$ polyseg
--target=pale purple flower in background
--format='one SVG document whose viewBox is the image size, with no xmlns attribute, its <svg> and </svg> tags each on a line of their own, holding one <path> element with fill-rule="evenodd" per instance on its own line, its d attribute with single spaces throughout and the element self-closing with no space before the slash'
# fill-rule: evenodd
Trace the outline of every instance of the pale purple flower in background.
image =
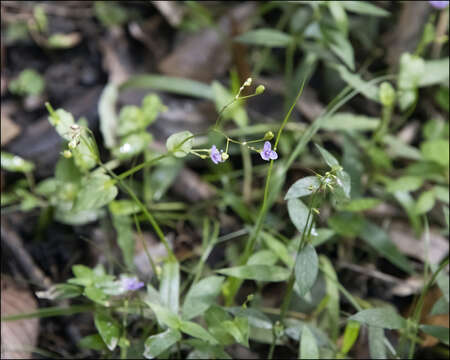
<svg viewBox="0 0 450 360">
<path fill-rule="evenodd" d="M 134 291 L 139 289 L 143 287 L 144 285 L 144 283 L 140 281 L 135 277 L 123 277 L 121 280 L 121 284 L 123 288 L 127 291 Z"/>
<path fill-rule="evenodd" d="M 218 162 L 223 162 L 222 156 L 220 152 L 218 151 L 216 146 L 214 145 L 213 145 L 210 151 L 210 156 L 212 161 L 216 164 L 220 163 Z"/>
<path fill-rule="evenodd" d="M 430 5 L 437 9 L 442 9 L 446 8 L 449 4 L 449 1 L 429 1 Z"/>
<path fill-rule="evenodd" d="M 267 161 L 272 160 L 276 160 L 278 157 L 277 153 L 273 150 L 271 148 L 271 144 L 268 140 L 264 143 L 264 147 L 260 154 L 263 159 Z"/>
</svg>

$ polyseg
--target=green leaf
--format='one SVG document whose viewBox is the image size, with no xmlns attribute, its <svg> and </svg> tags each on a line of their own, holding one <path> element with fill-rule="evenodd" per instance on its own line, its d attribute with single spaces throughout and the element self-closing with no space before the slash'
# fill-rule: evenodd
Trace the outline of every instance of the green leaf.
<svg viewBox="0 0 450 360">
<path fill-rule="evenodd" d="M 368 329 L 369 348 L 371 359 L 386 359 L 387 357 L 386 351 L 384 343 L 384 329 L 379 327 L 369 326 Z"/>
<path fill-rule="evenodd" d="M 121 139 L 119 146 L 113 149 L 113 155 L 121 159 L 125 160 L 138 155 L 146 149 L 153 138 L 152 135 L 146 132 L 139 132 L 130 134 Z"/>
<path fill-rule="evenodd" d="M 354 53 L 353 48 L 349 40 L 340 32 L 335 31 L 331 30 L 326 32 L 326 36 L 330 41 L 328 45 L 333 53 L 351 70 L 354 71 L 355 67 L 354 60 Z"/>
<path fill-rule="evenodd" d="M 401 110 L 403 111 L 410 107 L 417 100 L 417 89 L 420 79 L 423 75 L 425 70 L 425 63 L 423 59 L 417 56 L 407 53 L 403 53 L 400 59 L 400 65 L 398 79 L 398 102 Z"/>
<path fill-rule="evenodd" d="M 287 200 L 294 198 L 298 198 L 310 195 L 317 190 L 320 185 L 320 180 L 315 176 L 309 176 L 300 179 L 293 184 L 289 189 L 284 199 Z"/>
<path fill-rule="evenodd" d="M 386 329 L 404 329 L 406 326 L 406 320 L 391 308 L 374 308 L 360 311 L 354 315 L 352 315 L 349 319 L 366 325 L 378 327 Z"/>
<path fill-rule="evenodd" d="M 82 181 L 81 188 L 77 195 L 74 206 L 73 211 L 78 212 L 80 211 L 96 209 L 108 204 L 110 202 L 117 196 L 118 190 L 109 176 L 97 173 L 84 178 Z"/>
<path fill-rule="evenodd" d="M 449 148 L 450 144 L 448 140 L 440 139 L 430 141 L 422 142 L 420 147 L 423 155 L 425 159 L 435 162 L 443 166 L 449 167 Z"/>
<path fill-rule="evenodd" d="M 364 225 L 362 215 L 343 212 L 340 212 L 328 218 L 328 225 L 337 233 L 344 236 L 349 237 L 356 237 L 360 232 Z"/>
<path fill-rule="evenodd" d="M 449 312 L 449 304 L 443 295 L 442 297 L 438 299 L 435 304 L 434 304 L 432 309 L 430 315 L 437 315 L 448 314 Z"/>
<path fill-rule="evenodd" d="M 319 267 L 317 254 L 313 246 L 307 244 L 297 255 L 295 266 L 295 279 L 299 289 L 299 294 L 302 298 L 307 294 L 316 281 L 317 276 Z"/>
<path fill-rule="evenodd" d="M 13 94 L 21 96 L 28 95 L 39 95 L 43 92 L 45 87 L 45 83 L 44 79 L 38 72 L 33 69 L 26 69 L 21 72 L 17 78 L 12 80 L 9 84 L 9 91 Z"/>
<path fill-rule="evenodd" d="M 437 284 L 441 290 L 446 301 L 449 302 L 450 300 L 450 283 L 448 274 L 447 274 L 443 271 L 442 271 L 437 275 L 436 280 Z M 430 266 L 433 272 L 436 272 L 438 268 L 437 264 L 430 264 Z"/>
<path fill-rule="evenodd" d="M 75 122 L 72 114 L 62 109 L 57 109 L 55 112 L 51 113 L 48 119 L 52 126 L 54 126 L 58 134 L 66 140 L 69 141 L 73 138 L 70 137 L 72 132 L 70 127 L 75 124 Z"/>
<path fill-rule="evenodd" d="M 100 122 L 100 130 L 102 134 L 105 146 L 109 149 L 113 148 L 116 144 L 116 129 L 118 124 L 118 120 L 117 115 L 115 108 L 117 102 L 118 94 L 118 89 L 116 85 L 112 83 L 108 83 L 102 92 L 98 105 L 98 111 Z"/>
<path fill-rule="evenodd" d="M 360 237 L 365 241 L 384 257 L 404 271 L 411 274 L 413 271 L 411 266 L 407 258 L 402 254 L 391 240 L 388 235 L 383 229 L 368 221 L 365 221 L 364 225 L 361 231 Z"/>
<path fill-rule="evenodd" d="M 76 265 L 72 266 L 72 271 L 76 278 L 83 278 L 92 279 L 94 276 L 93 270 L 90 268 L 84 265 Z"/>
<path fill-rule="evenodd" d="M 86 286 L 83 293 L 86 297 L 94 302 L 95 302 L 104 306 L 108 306 L 106 305 L 108 304 L 106 300 L 108 295 L 104 293 L 103 290 L 97 287 L 93 286 Z"/>
<path fill-rule="evenodd" d="M 76 45 L 80 42 L 81 38 L 80 34 L 76 32 L 67 34 L 63 33 L 55 33 L 49 36 L 47 40 L 47 47 L 52 48 L 59 49 L 63 49 L 70 48 Z"/>
<path fill-rule="evenodd" d="M 154 302 L 151 302 L 147 301 L 146 303 L 150 306 L 156 317 L 158 321 L 161 325 L 165 325 L 173 329 L 179 329 L 180 325 L 180 321 L 181 321 L 178 316 L 171 311 L 171 310 L 164 306 L 162 306 Z"/>
<path fill-rule="evenodd" d="M 375 130 L 379 126 L 380 120 L 379 118 L 371 117 L 363 115 L 354 115 L 356 114 L 341 112 L 327 117 L 323 124 L 322 128 L 329 131 L 366 131 Z"/>
<path fill-rule="evenodd" d="M 216 272 L 229 276 L 241 279 L 254 280 L 261 281 L 276 282 L 285 281 L 289 276 L 289 271 L 286 269 L 278 266 L 258 265 L 246 265 L 216 270 Z"/>
<path fill-rule="evenodd" d="M 108 315 L 100 312 L 96 312 L 95 315 L 94 320 L 96 328 L 104 342 L 110 351 L 114 350 L 118 343 L 120 334 L 120 327 L 117 321 Z"/>
<path fill-rule="evenodd" d="M 46 291 L 40 291 L 36 292 L 36 297 L 40 298 L 52 300 L 59 299 L 64 299 L 76 297 L 82 294 L 82 288 L 78 286 L 69 284 L 56 284 L 52 286 Z"/>
<path fill-rule="evenodd" d="M 232 320 L 231 316 L 222 308 L 216 305 L 212 305 L 205 313 L 204 317 L 208 327 L 208 329 L 211 333 L 221 344 L 225 346 L 230 345 L 234 342 L 233 337 L 229 334 L 228 329 L 223 325 L 228 321 Z"/>
<path fill-rule="evenodd" d="M 216 298 L 220 294 L 221 288 L 224 278 L 217 276 L 212 276 L 205 278 L 192 286 L 187 294 L 182 307 L 182 313 L 184 318 L 188 320 L 204 313 L 211 305 L 215 303 Z"/>
<path fill-rule="evenodd" d="M 214 345 L 218 344 L 217 340 L 206 330 L 202 327 L 196 323 L 188 321 L 181 321 L 180 324 L 180 330 L 185 333 L 192 336 L 208 342 L 213 345 Z"/>
<path fill-rule="evenodd" d="M 176 343 L 181 340 L 182 337 L 180 331 L 172 329 L 168 329 L 161 333 L 148 337 L 145 342 L 145 348 L 143 356 L 148 359 L 152 359 L 158 356 L 169 348 Z"/>
<path fill-rule="evenodd" d="M 276 30 L 269 28 L 260 29 L 249 31 L 239 36 L 234 38 L 234 40 L 240 42 L 253 45 L 261 45 L 269 47 L 285 47 L 289 45 L 293 40 L 291 36 L 278 30 Z"/>
<path fill-rule="evenodd" d="M 340 354 L 346 355 L 350 350 L 353 346 L 358 337 L 360 328 L 360 324 L 357 322 L 353 321 L 349 321 L 346 326 L 344 333 L 342 344 L 340 352 L 342 353 Z"/>
<path fill-rule="evenodd" d="M 449 57 L 447 57 L 442 59 L 425 61 L 423 73 L 419 80 L 418 85 L 420 87 L 430 86 L 438 84 L 448 84 L 449 78 Z"/>
<path fill-rule="evenodd" d="M 35 167 L 33 163 L 22 158 L 16 155 L 3 151 L 0 152 L 1 158 L 1 168 L 2 168 L 8 171 L 14 172 L 18 172 L 27 173 L 33 171 Z"/>
<path fill-rule="evenodd" d="M 188 155 L 193 145 L 193 134 L 189 131 L 183 131 L 170 135 L 166 142 L 166 146 L 169 152 L 173 152 L 175 157 L 184 157 Z"/>
<path fill-rule="evenodd" d="M 256 252 L 251 255 L 247 262 L 247 265 L 274 265 L 277 263 L 278 259 L 277 255 L 272 251 L 270 250 L 264 249 L 266 250 L 261 250 Z"/>
<path fill-rule="evenodd" d="M 99 334 L 93 334 L 83 337 L 78 343 L 78 345 L 82 348 L 86 349 L 90 349 L 100 351 L 107 350 L 107 346 L 106 345 Z"/>
<path fill-rule="evenodd" d="M 246 112 L 243 106 L 242 106 L 238 100 L 230 105 L 229 104 L 233 101 L 234 97 L 222 84 L 215 80 L 212 84 L 213 93 L 217 111 L 219 112 L 223 110 L 227 105 L 227 107 L 222 113 L 222 119 L 228 119 L 232 118 L 235 123 L 240 127 L 245 127 L 248 123 L 248 117 Z"/>
<path fill-rule="evenodd" d="M 301 340 L 299 345 L 300 359 L 319 359 L 319 352 L 317 344 L 314 336 L 308 326 L 304 325 L 301 332 Z"/>
<path fill-rule="evenodd" d="M 309 210 L 307 206 L 299 199 L 294 198 L 288 200 L 287 203 L 289 216 L 292 222 L 300 233 L 304 232 L 306 228 L 307 221 Z"/>
<path fill-rule="evenodd" d="M 120 25 L 124 23 L 128 20 L 128 14 L 125 8 L 114 2 L 104 1 L 96 1 L 94 4 L 95 15 L 102 24 L 104 26 L 111 27 L 116 25 Z"/>
<path fill-rule="evenodd" d="M 329 167 L 332 168 L 340 165 L 336 158 L 329 152 L 318 144 L 315 144 L 321 155 L 324 160 Z"/>
<path fill-rule="evenodd" d="M 448 327 L 429 325 L 420 325 L 420 329 L 424 332 L 438 339 L 447 346 L 450 345 L 449 340 L 449 329 Z"/>
<path fill-rule="evenodd" d="M 249 340 L 249 322 L 247 318 L 243 317 L 237 317 L 232 321 L 228 320 L 223 323 L 224 327 L 231 336 L 240 344 L 244 346 L 249 347 L 248 338 Z"/>
<path fill-rule="evenodd" d="M 365 15 L 379 16 L 381 17 L 390 16 L 389 12 L 383 9 L 373 5 L 371 3 L 364 1 L 344 1 L 343 0 L 342 5 L 346 10 L 360 14 Z"/>
<path fill-rule="evenodd" d="M 122 136 L 141 130 L 145 127 L 144 122 L 144 115 L 142 111 L 138 106 L 134 105 L 127 105 L 122 107 L 119 116 L 118 123 L 118 127 L 117 131 L 118 135 Z"/>
<path fill-rule="evenodd" d="M 385 189 L 389 192 L 394 193 L 398 191 L 414 191 L 420 188 L 423 184 L 424 180 L 422 177 L 418 176 L 403 176 L 399 178 L 391 181 L 390 181 Z"/>
<path fill-rule="evenodd" d="M 379 91 L 377 86 L 366 81 L 362 79 L 360 75 L 349 72 L 347 68 L 342 65 L 338 65 L 336 68 L 340 75 L 343 80 L 349 85 L 363 94 L 367 98 L 374 101 L 379 102 Z"/>
<path fill-rule="evenodd" d="M 144 125 L 145 127 L 153 123 L 156 119 L 160 112 L 165 110 L 166 108 L 161 101 L 161 99 L 155 94 L 146 95 L 142 101 L 142 112 L 144 116 Z"/>
<path fill-rule="evenodd" d="M 336 1 L 328 1 L 327 4 L 330 11 L 340 31 L 345 35 L 347 35 L 348 31 L 348 18 L 346 13 L 342 4 L 342 2 Z"/>
<path fill-rule="evenodd" d="M 294 261 L 286 246 L 282 242 L 278 240 L 273 236 L 271 234 L 266 232 L 262 232 L 262 237 L 266 246 L 272 250 L 278 257 L 281 261 L 282 261 L 290 268 L 294 265 Z"/>
<path fill-rule="evenodd" d="M 420 151 L 415 147 L 408 145 L 398 138 L 390 135 L 385 135 L 382 140 L 383 140 L 384 144 L 388 145 L 388 149 L 387 151 L 389 155 L 393 158 L 400 157 L 407 159 L 416 160 L 422 160 L 422 155 Z"/>
<path fill-rule="evenodd" d="M 140 207 L 132 200 L 128 200 L 124 199 L 125 200 L 114 200 L 109 203 L 109 209 L 112 215 L 115 216 L 123 216 L 132 215 L 137 213 L 140 211 Z"/>
<path fill-rule="evenodd" d="M 179 263 L 175 260 L 168 259 L 163 266 L 162 271 L 160 286 L 160 290 L 159 290 L 162 302 L 171 311 L 176 314 L 178 313 L 179 305 L 179 296 L 180 276 Z"/>
<path fill-rule="evenodd" d="M 126 265 L 128 269 L 133 269 L 134 265 L 135 242 L 131 218 L 128 216 L 114 216 L 113 214 L 112 219 L 113 225 L 117 233 L 117 242 L 122 252 L 123 258 Z"/>
<path fill-rule="evenodd" d="M 431 210 L 434 206 L 435 202 L 435 195 L 434 190 L 428 190 L 423 192 L 422 192 L 418 199 L 417 200 L 414 210 L 414 212 L 418 215 L 426 213 Z"/>
<path fill-rule="evenodd" d="M 327 312 L 328 316 L 328 320 L 330 331 L 330 335 L 333 341 L 336 341 L 339 335 L 340 307 L 339 290 L 338 286 L 339 282 L 337 276 L 331 261 L 326 257 L 322 255 L 320 257 L 320 264 L 322 273 L 325 275 L 326 293 L 329 297 L 328 303 L 326 305 Z"/>
<path fill-rule="evenodd" d="M 93 150 L 95 147 L 95 143 L 92 137 L 86 135 L 85 131 L 82 131 L 81 140 L 80 142 L 72 152 L 75 165 L 83 172 L 86 172 L 91 169 L 96 165 L 98 156 Z"/>
<path fill-rule="evenodd" d="M 365 198 L 360 198 L 351 200 L 351 201 L 341 208 L 345 211 L 356 212 L 358 212 L 365 211 L 373 208 L 377 206 L 382 202 L 380 199 L 367 197 Z"/>
<path fill-rule="evenodd" d="M 210 86 L 200 82 L 189 79 L 158 75 L 148 74 L 142 74 L 140 75 L 132 76 L 119 87 L 121 91 L 132 88 L 148 88 L 156 90 L 165 91 L 177 94 L 208 99 L 213 100 L 214 98 L 212 90 Z"/>
</svg>

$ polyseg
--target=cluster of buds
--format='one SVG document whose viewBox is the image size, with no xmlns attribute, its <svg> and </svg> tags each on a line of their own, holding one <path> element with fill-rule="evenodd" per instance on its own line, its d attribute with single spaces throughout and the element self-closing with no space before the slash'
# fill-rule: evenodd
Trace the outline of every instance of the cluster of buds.
<svg viewBox="0 0 450 360">
<path fill-rule="evenodd" d="M 65 150 L 62 155 L 66 158 L 70 158 L 72 157 L 72 153 L 71 151 L 75 149 L 80 143 L 81 139 L 81 134 L 82 130 L 81 126 L 76 124 L 72 124 L 71 126 L 70 124 L 70 133 L 69 135 L 71 139 L 68 144 L 68 146 L 69 150 Z"/>
</svg>

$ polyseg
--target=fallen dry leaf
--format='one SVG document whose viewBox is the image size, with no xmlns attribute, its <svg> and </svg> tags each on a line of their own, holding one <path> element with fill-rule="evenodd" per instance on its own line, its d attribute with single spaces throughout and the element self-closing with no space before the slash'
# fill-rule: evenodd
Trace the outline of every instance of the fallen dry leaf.
<svg viewBox="0 0 450 360">
<path fill-rule="evenodd" d="M 20 133 L 20 127 L 13 122 L 10 117 L 10 114 L 13 113 L 16 108 L 13 104 L 9 103 L 5 103 L 7 104 L 2 104 L 1 109 L 1 133 L 0 131 L 1 137 L 0 141 L 2 147 L 7 144 Z"/>
<path fill-rule="evenodd" d="M 36 317 L 32 319 L 25 319 L 1 323 L 1 359 L 31 359 L 31 353 L 30 349 L 36 346 L 39 332 L 39 321 Z M 11 278 L 1 273 L 1 317 L 20 314 L 36 311 L 37 307 L 36 300 L 29 290 L 19 288 Z"/>
</svg>

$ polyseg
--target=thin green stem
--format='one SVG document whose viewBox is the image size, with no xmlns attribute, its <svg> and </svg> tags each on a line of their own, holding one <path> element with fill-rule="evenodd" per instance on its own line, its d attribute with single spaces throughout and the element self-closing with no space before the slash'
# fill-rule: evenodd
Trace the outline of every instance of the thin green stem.
<svg viewBox="0 0 450 360">
<path fill-rule="evenodd" d="M 147 166 L 151 165 L 168 156 L 168 154 L 164 154 L 150 160 L 144 162 L 116 176 L 117 180 L 122 180 L 128 177 Z"/>
</svg>

